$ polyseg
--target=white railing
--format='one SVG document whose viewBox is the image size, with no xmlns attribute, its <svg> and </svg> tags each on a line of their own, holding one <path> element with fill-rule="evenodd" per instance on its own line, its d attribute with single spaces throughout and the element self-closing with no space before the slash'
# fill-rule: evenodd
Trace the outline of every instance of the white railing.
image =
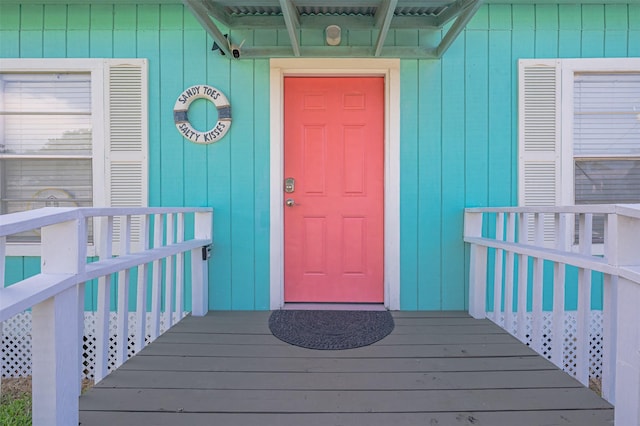
<svg viewBox="0 0 640 426">
<path fill-rule="evenodd" d="M 592 272 L 601 273 L 603 277 L 602 318 L 602 372 L 602 396 L 615 405 L 615 422 L 617 426 L 640 425 L 640 264 L 640 205 L 589 205 L 591 206 L 542 207 L 470 208 L 465 210 L 464 239 L 470 246 L 469 293 L 469 313 L 476 318 L 488 317 L 540 353 L 544 353 L 543 342 L 551 347 L 551 360 L 562 369 L 565 365 L 564 343 L 567 339 L 576 341 L 575 375 L 585 386 L 589 384 L 590 333 L 589 317 L 592 305 Z M 576 334 L 566 335 L 565 319 L 569 315 L 565 305 L 568 287 L 575 284 L 567 275 L 568 266 L 577 269 L 577 286 Z M 543 318 L 548 312 L 543 307 L 543 288 L 552 291 L 552 323 L 549 330 L 543 330 Z M 527 329 L 527 317 L 531 318 L 531 327 Z M 489 300 L 493 305 L 493 310 L 488 309 Z"/>
<path fill-rule="evenodd" d="M 207 260 L 212 238 L 213 211 L 209 208 L 46 208 L 32 211 L 0 216 L 0 323 L 28 309 L 32 310 L 32 416 L 34 425 L 78 425 L 78 401 L 81 383 L 81 357 L 85 302 L 84 292 L 85 282 L 98 279 L 95 381 L 101 380 L 108 372 L 109 326 L 112 281 L 117 287 L 117 366 L 128 359 L 129 307 L 136 305 L 135 353 L 160 334 L 160 317 L 164 316 L 165 327 L 170 328 L 174 320 L 183 318 L 187 287 L 185 277 L 191 276 L 191 311 L 193 315 L 204 315 L 208 309 L 208 283 Z M 34 229 L 41 234 L 41 273 L 5 288 L 5 264 L 7 237 Z M 88 263 L 87 251 L 90 225 L 99 230 L 97 234 L 99 260 Z M 135 300 L 129 300 L 130 286 L 134 280 L 132 275 L 137 268 Z M 150 336 L 147 332 L 148 299 L 150 299 Z M 114 256 L 114 240 L 119 242 L 118 254 Z M 190 255 L 190 268 L 185 267 L 185 258 Z M 119 230 L 114 233 L 114 222 Z"/>
</svg>

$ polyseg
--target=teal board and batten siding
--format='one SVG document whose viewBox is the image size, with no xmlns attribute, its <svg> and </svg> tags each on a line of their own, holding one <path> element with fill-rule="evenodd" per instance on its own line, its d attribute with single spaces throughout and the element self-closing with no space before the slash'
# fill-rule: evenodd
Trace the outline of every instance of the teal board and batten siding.
<svg viewBox="0 0 640 426">
<path fill-rule="evenodd" d="M 0 58 L 64 57 L 149 58 L 149 183 L 149 206 L 210 206 L 214 208 L 214 248 L 210 271 L 210 309 L 269 309 L 269 60 L 230 61 L 211 50 L 212 43 L 196 20 L 179 4 L 110 5 L 12 4 L 0 3 Z M 492 5 L 483 6 L 441 60 L 401 60 L 401 309 L 464 309 L 467 303 L 466 268 L 468 257 L 462 239 L 463 207 L 511 205 L 517 203 L 517 59 L 537 57 L 608 57 L 640 56 L 640 5 Z M 233 126 L 223 141 L 207 146 L 193 144 L 182 138 L 173 125 L 172 110 L 176 97 L 187 87 L 201 82 L 214 86 L 226 94 L 232 103 Z M 245 40 L 247 45 L 289 45 L 286 30 L 231 31 L 234 40 Z M 38 272 L 38 258 L 13 258 L 7 261 L 9 282 Z M 398 30 L 390 32 L 386 45 L 410 45 L 433 38 L 433 32 Z M 213 127 L 215 114 L 204 100 L 195 102 L 189 116 L 199 130 Z M 368 30 L 347 32 L 344 42 L 354 45 L 370 45 L 375 38 Z M 301 45 L 322 45 L 323 31 L 304 31 L 300 38 Z M 92 287 L 87 300 L 93 305 Z"/>
</svg>

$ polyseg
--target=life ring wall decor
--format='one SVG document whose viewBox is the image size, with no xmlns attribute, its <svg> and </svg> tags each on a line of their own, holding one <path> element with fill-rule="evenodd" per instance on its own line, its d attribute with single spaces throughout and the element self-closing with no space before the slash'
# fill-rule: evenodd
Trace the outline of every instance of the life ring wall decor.
<svg viewBox="0 0 640 426">
<path fill-rule="evenodd" d="M 231 108 L 228 100 L 224 94 L 214 87 L 207 85 L 194 85 L 183 91 L 179 96 L 174 106 L 174 121 L 177 128 L 183 136 L 192 142 L 200 144 L 209 144 L 218 141 L 224 137 L 231 125 Z M 215 126 L 209 130 L 204 132 L 199 131 L 193 128 L 188 118 L 188 109 L 192 102 L 202 98 L 211 101 L 216 107 L 218 114 L 218 119 Z"/>
</svg>

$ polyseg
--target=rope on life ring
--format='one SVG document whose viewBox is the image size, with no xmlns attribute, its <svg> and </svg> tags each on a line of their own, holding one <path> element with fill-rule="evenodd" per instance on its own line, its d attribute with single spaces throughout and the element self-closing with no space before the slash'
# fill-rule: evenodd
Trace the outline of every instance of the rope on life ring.
<svg viewBox="0 0 640 426">
<path fill-rule="evenodd" d="M 231 124 L 231 107 L 228 100 L 224 94 L 214 87 L 206 85 L 194 85 L 183 91 L 179 96 L 174 106 L 174 121 L 177 128 L 183 136 L 192 142 L 200 144 L 209 144 L 222 139 L 229 129 Z M 204 132 L 199 131 L 193 128 L 188 118 L 188 110 L 191 103 L 200 98 L 206 99 L 212 102 L 216 107 L 218 114 L 218 120 L 215 126 L 209 130 Z"/>
</svg>

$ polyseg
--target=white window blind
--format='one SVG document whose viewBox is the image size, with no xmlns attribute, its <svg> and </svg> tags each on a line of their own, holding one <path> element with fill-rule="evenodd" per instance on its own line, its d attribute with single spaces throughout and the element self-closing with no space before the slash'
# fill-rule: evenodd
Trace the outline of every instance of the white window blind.
<svg viewBox="0 0 640 426">
<path fill-rule="evenodd" d="M 91 83 L 89 74 L 70 75 L 66 74 L 5 74 L 0 76 L 2 92 L 0 96 L 0 107 L 4 120 L 4 130 L 2 134 L 2 152 L 18 154 L 78 154 L 91 155 Z"/>
<path fill-rule="evenodd" d="M 89 73 L 68 74 L 60 73 L 6 73 L 0 75 L 0 208 L 2 213 L 10 213 L 48 206 L 92 206 L 92 133 L 91 110 L 91 77 Z M 40 237 L 36 232 L 11 236 L 10 241 L 38 242 Z"/>
<path fill-rule="evenodd" d="M 616 155 L 640 155 L 640 73 L 588 73 L 584 74 L 576 74 L 574 82 L 574 156 L 601 156 L 610 157 Z"/>
<path fill-rule="evenodd" d="M 638 73 L 580 73 L 575 75 L 574 84 L 574 132 L 573 136 L 575 204 L 623 203 L 640 203 L 640 72 Z"/>
</svg>

